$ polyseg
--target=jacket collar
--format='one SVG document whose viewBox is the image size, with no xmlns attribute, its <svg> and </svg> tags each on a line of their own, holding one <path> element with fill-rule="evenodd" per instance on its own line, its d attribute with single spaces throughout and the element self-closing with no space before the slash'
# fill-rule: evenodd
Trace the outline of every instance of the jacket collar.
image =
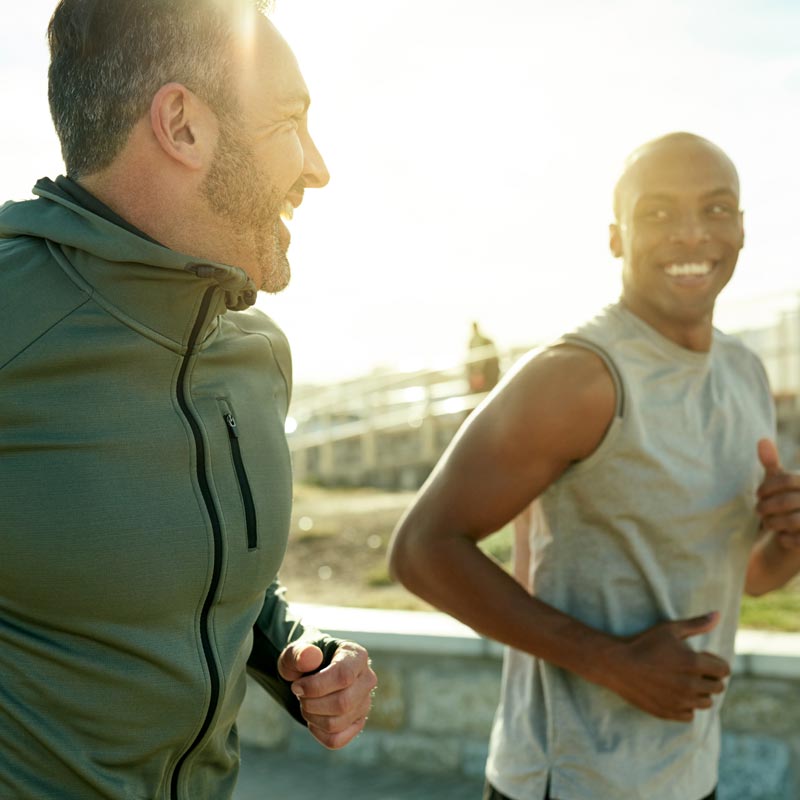
<svg viewBox="0 0 800 800">
<path fill-rule="evenodd" d="M 218 317 L 228 309 L 242 311 L 255 303 L 256 287 L 243 269 L 215 262 L 203 261 L 165 247 L 126 223 L 124 227 L 84 205 L 49 179 L 41 179 L 32 190 L 39 199 L 7 204 L 0 211 L 0 237 L 29 236 L 47 240 L 53 255 L 67 272 L 104 307 L 127 324 L 142 328 L 185 349 L 204 296 L 210 287 L 215 290 L 201 339 L 212 331 Z"/>
<path fill-rule="evenodd" d="M 38 185 L 42 191 L 46 190 L 53 194 L 60 194 L 73 201 L 83 208 L 150 242 L 157 244 L 162 244 L 130 223 L 77 182 L 66 176 L 60 175 L 53 181 L 47 178 L 40 179 Z"/>
</svg>

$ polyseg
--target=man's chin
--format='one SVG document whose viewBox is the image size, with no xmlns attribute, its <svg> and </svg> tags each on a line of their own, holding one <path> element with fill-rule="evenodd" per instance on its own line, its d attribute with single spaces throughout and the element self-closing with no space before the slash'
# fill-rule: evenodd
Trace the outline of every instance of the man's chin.
<svg viewBox="0 0 800 800">
<path fill-rule="evenodd" d="M 290 282 L 291 274 L 291 270 L 287 256 L 284 254 L 278 259 L 271 260 L 269 264 L 263 264 L 261 272 L 261 285 L 259 289 L 271 294 L 277 294 L 286 288 Z"/>
</svg>

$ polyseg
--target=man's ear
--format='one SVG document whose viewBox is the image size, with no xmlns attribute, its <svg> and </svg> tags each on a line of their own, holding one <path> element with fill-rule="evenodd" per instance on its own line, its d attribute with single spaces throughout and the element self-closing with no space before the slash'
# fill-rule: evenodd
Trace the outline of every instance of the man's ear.
<svg viewBox="0 0 800 800">
<path fill-rule="evenodd" d="M 744 211 L 739 211 L 739 216 L 740 238 L 740 248 L 744 247 L 745 241 L 744 216 Z"/>
<path fill-rule="evenodd" d="M 150 109 L 150 123 L 153 134 L 161 148 L 167 156 L 192 170 L 201 170 L 206 166 L 208 158 L 213 155 L 217 132 L 215 114 L 193 93 L 181 84 L 173 82 L 163 85 L 152 98 Z"/>
<path fill-rule="evenodd" d="M 621 258 L 623 254 L 622 239 L 619 223 L 611 223 L 609 226 L 609 245 L 612 255 L 616 258 Z"/>
</svg>

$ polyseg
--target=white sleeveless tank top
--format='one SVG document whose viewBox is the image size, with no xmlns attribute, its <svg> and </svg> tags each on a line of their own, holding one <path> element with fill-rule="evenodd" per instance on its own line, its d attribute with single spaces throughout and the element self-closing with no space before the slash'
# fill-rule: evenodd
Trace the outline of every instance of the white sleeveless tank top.
<svg viewBox="0 0 800 800">
<path fill-rule="evenodd" d="M 534 504 L 530 534 L 530 579 L 535 597 L 597 629 L 626 637 L 661 622 L 721 611 L 721 621 L 712 632 L 686 640 L 691 647 L 731 660 L 746 565 L 759 525 L 755 510 L 755 491 L 763 476 L 756 450 L 757 439 L 774 436 L 774 411 L 764 371 L 757 357 L 736 340 L 715 331 L 710 353 L 691 352 L 668 340 L 622 306 L 615 304 L 563 340 L 593 350 L 605 361 L 617 386 L 617 413 L 599 448 L 588 458 L 570 467 Z M 527 654 L 506 648 L 501 697 L 491 736 L 486 778 L 502 793 L 516 800 L 542 800 L 549 781 L 551 797 L 566 800 L 698 800 L 711 792 L 717 782 L 720 695 L 711 710 L 696 712 L 693 723 L 666 721 L 647 715 L 608 690 Z"/>
</svg>

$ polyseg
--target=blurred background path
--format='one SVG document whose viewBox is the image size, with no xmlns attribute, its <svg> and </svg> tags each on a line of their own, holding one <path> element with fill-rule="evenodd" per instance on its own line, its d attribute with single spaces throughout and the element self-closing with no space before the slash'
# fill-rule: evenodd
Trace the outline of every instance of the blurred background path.
<svg viewBox="0 0 800 800">
<path fill-rule="evenodd" d="M 396 768 L 367 767 L 351 764 L 337 764 L 306 758 L 301 755 L 242 746 L 242 774 L 233 800 L 353 800 L 480 800 L 483 781 L 478 779 L 412 774 Z"/>
</svg>

